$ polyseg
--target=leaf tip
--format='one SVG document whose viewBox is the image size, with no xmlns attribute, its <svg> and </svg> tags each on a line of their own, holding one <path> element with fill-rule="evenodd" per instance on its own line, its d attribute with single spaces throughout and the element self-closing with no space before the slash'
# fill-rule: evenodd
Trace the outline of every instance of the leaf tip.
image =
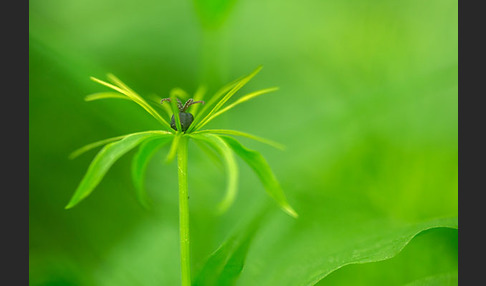
<svg viewBox="0 0 486 286">
<path fill-rule="evenodd" d="M 288 214 L 294 218 L 297 219 L 299 216 L 297 212 L 289 206 L 284 209 L 286 212 Z"/>
<path fill-rule="evenodd" d="M 283 204 L 281 204 L 281 207 L 283 211 L 292 217 L 296 219 L 299 217 L 299 214 L 287 203 Z"/>
<path fill-rule="evenodd" d="M 73 208 L 76 204 L 77 203 L 73 203 L 71 200 L 64 208 L 66 210 Z"/>
<path fill-rule="evenodd" d="M 227 212 L 232 203 L 232 201 L 223 201 L 221 202 L 220 202 L 216 209 L 216 213 L 217 215 L 221 215 Z"/>
</svg>

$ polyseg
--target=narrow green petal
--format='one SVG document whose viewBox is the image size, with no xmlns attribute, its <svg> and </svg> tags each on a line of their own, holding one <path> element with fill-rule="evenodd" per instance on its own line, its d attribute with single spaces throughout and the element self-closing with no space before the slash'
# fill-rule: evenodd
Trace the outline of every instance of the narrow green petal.
<svg viewBox="0 0 486 286">
<path fill-rule="evenodd" d="M 81 181 L 71 199 L 65 208 L 68 209 L 73 207 L 89 195 L 99 183 L 112 165 L 123 155 L 145 140 L 150 138 L 154 138 L 163 135 L 159 134 L 145 133 L 143 134 L 131 134 L 118 141 L 107 144 L 95 157 L 91 163 L 85 175 Z M 164 134 L 163 136 L 168 136 Z"/>
<path fill-rule="evenodd" d="M 122 94 L 114 92 L 99 92 L 101 93 L 96 93 L 88 95 L 84 98 L 86 102 L 87 101 L 90 101 L 102 99 L 113 98 L 121 99 L 130 100 L 130 98 Z"/>
<path fill-rule="evenodd" d="M 167 131 L 159 130 L 155 130 L 153 131 L 146 131 L 134 133 L 129 134 L 115 137 L 102 140 L 92 143 L 91 143 L 73 151 L 68 157 L 69 159 L 73 159 L 86 152 L 100 146 L 104 145 L 113 141 L 116 141 L 124 138 L 130 135 L 141 134 L 159 134 L 163 135 L 165 134 L 172 135 L 172 133 Z"/>
<path fill-rule="evenodd" d="M 278 181 L 267 162 L 259 152 L 248 149 L 242 145 L 235 139 L 231 137 L 223 135 L 217 135 L 221 138 L 232 148 L 234 152 L 242 158 L 253 170 L 259 178 L 268 194 L 276 201 L 285 212 L 295 218 L 299 216 L 298 215 L 288 202 L 284 193 Z"/>
<path fill-rule="evenodd" d="M 195 101 L 199 101 L 203 100 L 205 93 L 206 95 L 207 90 L 206 86 L 202 85 L 200 86 L 199 86 L 194 95 L 193 100 Z M 190 105 L 189 110 L 190 112 L 197 117 L 198 111 L 201 105 L 202 104 L 195 104 L 191 106 Z"/>
<path fill-rule="evenodd" d="M 163 125 L 170 130 L 170 124 L 151 106 L 142 98 L 134 92 L 119 80 L 113 75 L 109 74 L 109 79 L 121 86 L 116 86 L 93 77 L 90 77 L 92 80 L 108 87 L 120 93 L 125 95 L 143 108 L 157 120 Z"/>
<path fill-rule="evenodd" d="M 170 97 L 171 101 L 170 102 L 171 108 L 173 113 L 176 126 L 177 130 L 179 131 L 183 130 L 182 129 L 180 121 L 179 110 L 177 104 L 177 97 L 174 96 L 176 95 L 171 95 Z"/>
<path fill-rule="evenodd" d="M 169 104 L 162 104 L 161 101 L 162 97 L 159 97 L 161 96 L 155 94 L 151 94 L 149 97 L 150 101 L 158 108 L 162 109 L 165 112 L 169 119 L 169 121 L 172 114 L 172 110 Z"/>
<path fill-rule="evenodd" d="M 137 94 L 136 93 L 119 79 L 117 77 L 110 73 L 108 73 L 107 76 L 107 78 L 119 87 L 125 90 L 130 93 L 135 94 Z"/>
<path fill-rule="evenodd" d="M 178 131 L 174 137 L 170 148 L 166 158 L 165 161 L 166 163 L 170 163 L 175 157 L 175 156 L 177 153 L 179 143 L 182 136 L 182 133 Z"/>
<path fill-rule="evenodd" d="M 193 140 L 196 145 L 213 161 L 216 166 L 222 170 L 224 169 L 223 163 L 222 162 L 218 155 L 214 150 L 207 146 L 207 144 L 203 142 L 200 141 L 202 140 Z"/>
<path fill-rule="evenodd" d="M 149 104 L 139 95 L 125 84 L 119 79 L 115 76 L 113 74 L 109 73 L 107 76 L 110 80 L 126 91 L 127 91 L 127 96 L 131 97 L 130 98 L 141 106 L 148 112 L 158 120 L 164 122 L 163 124 L 169 127 L 170 129 L 170 126 L 156 110 Z"/>
<path fill-rule="evenodd" d="M 179 97 L 181 99 L 187 100 L 189 97 L 188 93 L 184 90 L 178 87 L 174 87 L 176 88 L 172 88 L 169 94 L 170 94 L 170 97 Z"/>
<path fill-rule="evenodd" d="M 127 91 L 122 89 L 118 87 L 101 80 L 94 77 L 90 77 L 90 79 L 96 82 L 106 86 L 120 93 L 124 94 L 128 96 L 128 92 Z"/>
<path fill-rule="evenodd" d="M 189 130 L 193 130 L 194 126 L 201 120 L 208 109 L 209 110 L 215 104 L 216 104 L 219 99 L 245 77 L 240 77 L 227 84 L 222 87 L 207 101 L 205 103 L 202 109 L 199 113 L 194 112 L 195 116 L 194 122 L 193 123 L 189 128 Z"/>
<path fill-rule="evenodd" d="M 250 93 L 238 99 L 238 100 L 224 108 L 213 114 L 205 123 L 206 124 L 218 116 L 226 112 L 231 109 L 237 105 L 247 101 L 261 95 L 274 91 L 278 90 L 277 86 L 272 88 L 270 88 L 264 89 Z"/>
<path fill-rule="evenodd" d="M 69 159 L 73 159 L 86 152 L 100 146 L 104 145 L 108 143 L 122 139 L 129 135 L 122 135 L 124 136 L 119 136 L 102 140 L 92 143 L 91 143 L 73 151 L 68 157 Z"/>
<path fill-rule="evenodd" d="M 201 122 L 197 123 L 197 125 L 192 129 L 199 129 L 203 127 L 208 121 L 211 116 L 219 110 L 226 102 L 228 100 L 240 89 L 254 77 L 262 68 L 262 66 L 260 66 L 240 81 L 225 95 L 201 121 Z"/>
<path fill-rule="evenodd" d="M 203 141 L 207 143 L 218 153 L 219 153 L 224 160 L 227 172 L 227 186 L 225 195 L 223 199 L 220 203 L 217 208 L 217 212 L 221 214 L 227 210 L 231 206 L 234 201 L 236 197 L 237 192 L 238 176 L 238 167 L 235 159 L 233 153 L 228 145 L 222 139 L 215 135 L 211 134 L 196 134 L 190 136 L 194 139 Z"/>
<path fill-rule="evenodd" d="M 132 162 L 132 178 L 135 188 L 136 193 L 136 197 L 141 204 L 143 206 L 148 209 L 150 208 L 150 204 L 145 188 L 144 180 L 146 171 L 148 164 L 155 153 L 162 147 L 170 142 L 170 137 L 168 136 L 165 138 L 159 138 L 147 140 L 141 144 L 137 152 L 134 156 Z"/>
<path fill-rule="evenodd" d="M 267 139 L 250 134 L 243 132 L 234 130 L 218 129 L 205 129 L 207 130 L 202 130 L 193 132 L 193 134 L 213 133 L 214 134 L 223 134 L 239 136 L 245 137 L 254 140 L 271 146 L 281 150 L 285 150 L 285 146 L 277 142 Z"/>
</svg>

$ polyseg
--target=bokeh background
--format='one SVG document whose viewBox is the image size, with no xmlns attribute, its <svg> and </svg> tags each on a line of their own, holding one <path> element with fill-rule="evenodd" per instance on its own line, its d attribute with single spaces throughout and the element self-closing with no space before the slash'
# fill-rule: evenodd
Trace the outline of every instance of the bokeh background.
<svg viewBox="0 0 486 286">
<path fill-rule="evenodd" d="M 105 80 L 105 73 L 113 73 L 142 96 L 167 96 L 172 88 L 181 87 L 192 95 L 201 84 L 207 85 L 209 95 L 222 85 L 263 65 L 263 70 L 234 97 L 265 87 L 279 86 L 279 90 L 241 105 L 210 123 L 208 127 L 240 130 L 283 143 L 288 149 L 282 151 L 241 138 L 246 147 L 259 150 L 268 161 L 300 218 L 295 220 L 282 213 L 265 193 L 258 179 L 246 165 L 240 164 L 239 194 L 234 205 L 221 217 L 212 211 L 224 192 L 225 172 L 194 145 L 189 150 L 189 184 L 191 215 L 192 261 L 194 276 L 202 268 L 206 259 L 226 238 L 259 213 L 260 208 L 268 204 L 270 208 L 249 246 L 246 263 L 236 285 L 313 285 L 306 282 L 316 273 L 309 273 L 307 265 L 327 267 L 318 285 L 401 285 L 429 277 L 448 285 L 457 281 L 457 229 L 437 228 L 423 231 L 399 252 L 390 252 L 380 261 L 348 265 L 342 261 L 339 270 L 324 260 L 332 251 L 353 257 L 353 252 L 373 245 L 379 249 L 380 236 L 393 241 L 403 229 L 439 218 L 457 217 L 458 148 L 458 1 L 441 0 L 421 1 L 346 0 L 342 1 L 301 0 L 124 1 L 104 0 L 34 0 L 29 2 L 29 277 L 30 285 L 179 285 L 177 180 L 176 164 L 163 164 L 166 148 L 155 155 L 148 168 L 146 186 L 156 208 L 146 211 L 136 201 L 130 175 L 130 161 L 133 151 L 119 160 L 89 197 L 73 209 L 64 209 L 96 151 L 91 151 L 74 160 L 68 160 L 69 153 L 88 143 L 133 132 L 160 129 L 158 123 L 134 103 L 112 99 L 85 103 L 83 96 L 108 89 L 90 80 L 90 75 Z"/>
</svg>

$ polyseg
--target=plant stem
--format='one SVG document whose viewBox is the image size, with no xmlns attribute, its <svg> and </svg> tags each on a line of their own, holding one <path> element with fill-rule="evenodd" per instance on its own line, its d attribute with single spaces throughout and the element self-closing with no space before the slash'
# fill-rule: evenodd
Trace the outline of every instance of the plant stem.
<svg viewBox="0 0 486 286">
<path fill-rule="evenodd" d="M 179 217 L 180 239 L 181 268 L 181 278 L 182 286 L 190 286 L 191 284 L 190 264 L 189 233 L 189 211 L 188 198 L 187 171 L 187 143 L 188 139 L 186 136 L 182 136 L 180 140 L 177 156 L 178 166 L 179 198 Z"/>
</svg>

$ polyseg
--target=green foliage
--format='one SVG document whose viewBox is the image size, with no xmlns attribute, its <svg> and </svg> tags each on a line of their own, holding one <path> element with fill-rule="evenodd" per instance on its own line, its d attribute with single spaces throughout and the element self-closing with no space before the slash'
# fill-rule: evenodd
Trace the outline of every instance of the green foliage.
<svg viewBox="0 0 486 286">
<path fill-rule="evenodd" d="M 214 149 L 223 159 L 226 167 L 227 183 L 226 194 L 221 202 L 217 208 L 219 213 L 225 212 L 231 205 L 236 197 L 238 186 L 238 167 L 236 161 L 232 152 L 229 146 L 220 138 L 216 135 L 212 134 L 195 134 L 190 137 L 198 141 L 204 141 Z"/>
<path fill-rule="evenodd" d="M 451 273 L 441 274 L 428 277 L 417 280 L 406 284 L 405 286 L 451 286 L 458 285 L 458 274 L 457 272 L 453 272 Z"/>
<path fill-rule="evenodd" d="M 169 138 L 162 138 L 158 139 L 147 140 L 140 145 L 138 152 L 134 156 L 132 162 L 132 177 L 136 190 L 136 196 L 139 201 L 144 207 L 149 208 L 150 204 L 147 196 L 144 184 L 146 170 L 149 163 L 155 153 L 162 147 L 170 142 Z"/>
<path fill-rule="evenodd" d="M 270 208 L 265 207 L 260 210 L 257 215 L 240 230 L 226 239 L 209 257 L 202 268 L 197 275 L 193 285 L 205 286 L 203 285 L 234 285 L 244 266 L 248 250 L 253 238 L 267 215 Z"/>
<path fill-rule="evenodd" d="M 146 139 L 153 139 L 152 133 L 141 132 L 125 136 L 107 139 L 90 144 L 77 150 L 70 155 L 73 158 L 84 152 L 108 142 L 122 138 L 117 144 L 111 143 L 96 156 L 76 192 L 66 208 L 70 208 L 89 195 L 114 162 L 121 156 L 140 143 L 144 143 L 134 158 L 132 168 L 132 176 L 136 189 L 136 197 L 144 207 L 148 207 L 148 202 L 143 185 L 143 180 L 146 166 L 153 153 L 164 144 L 168 142 L 167 140 L 150 142 Z M 199 134 L 191 136 L 194 140 L 202 140 L 209 144 L 223 157 L 226 164 L 228 179 L 228 184 L 225 197 L 218 207 L 220 213 L 226 211 L 232 204 L 236 196 L 238 176 L 236 163 L 229 146 L 251 166 L 258 175 L 270 196 L 276 200 L 286 212 L 297 218 L 296 213 L 288 203 L 278 183 L 269 166 L 259 153 L 245 148 L 234 139 L 226 136 L 220 137 L 211 134 L 212 130 L 206 130 Z M 93 78 L 94 80 L 119 92 L 121 94 L 105 93 L 88 96 L 88 100 L 111 98 L 128 98 L 141 106 L 158 121 L 166 125 L 159 113 L 154 109 L 141 97 L 112 74 L 107 75 L 117 86 Z M 223 87 L 224 93 L 217 94 L 217 98 L 222 97 L 200 122 L 194 121 L 190 128 L 198 124 L 202 127 L 215 117 L 220 109 L 230 98 L 259 72 L 262 67 L 258 67 L 253 72 L 234 83 L 230 83 L 231 89 Z M 183 132 L 161 131 L 166 137 L 173 135 L 172 142 L 166 158 L 166 163 L 171 162 L 176 156 L 180 141 L 185 134 L 191 134 L 191 130 L 198 131 L 198 127 Z M 171 109 L 174 115 L 177 129 L 181 131 L 181 125 L 177 103 L 177 94 L 186 97 L 187 93 L 179 88 L 171 90 L 170 101 Z M 242 136 L 282 148 L 280 144 L 252 135 L 237 131 L 220 129 L 213 132 Z M 229 106 L 231 108 L 240 103 L 275 89 L 268 89 L 254 92 Z M 199 91 L 198 97 L 202 97 L 203 92 Z"/>
<path fill-rule="evenodd" d="M 171 162 L 178 154 L 179 186 L 179 194 L 181 257 L 182 285 L 190 285 L 189 226 L 187 196 L 187 142 L 189 138 L 206 142 L 222 156 L 226 165 L 228 180 L 226 194 L 222 201 L 217 208 L 219 213 L 225 212 L 233 203 L 236 197 L 238 178 L 238 170 L 232 150 L 241 157 L 252 167 L 259 177 L 267 191 L 288 214 L 296 218 L 297 214 L 288 203 L 283 192 L 269 166 L 264 159 L 258 152 L 245 148 L 236 140 L 228 136 L 214 135 L 207 131 L 204 133 L 191 135 L 191 130 L 198 130 L 198 127 L 183 132 L 179 131 L 143 132 L 123 136 L 121 140 L 108 144 L 99 152 L 90 165 L 86 174 L 66 207 L 68 209 L 73 207 L 88 196 L 99 183 L 109 169 L 117 159 L 138 145 L 142 144 L 132 162 L 132 177 L 135 186 L 137 200 L 146 208 L 150 208 L 144 185 L 144 176 L 147 164 L 155 151 L 170 141 L 172 141 L 165 163 Z M 112 74 L 108 74 L 108 78 L 117 86 L 92 78 L 97 82 L 109 87 L 121 94 L 106 93 L 89 96 L 87 101 L 96 99 L 117 98 L 124 98 L 123 95 L 141 106 L 151 115 L 165 126 L 167 122 L 141 97 Z M 255 71 L 238 81 L 215 105 L 200 122 L 194 122 L 193 124 L 202 127 L 215 117 L 223 105 L 252 78 L 263 68 L 259 66 Z M 187 93 L 180 89 L 171 89 L 170 98 L 171 109 L 174 115 L 177 130 L 182 130 L 180 121 L 177 94 L 186 97 Z M 90 144 L 74 152 L 71 157 L 76 156 L 100 145 L 118 139 L 115 137 Z M 243 136 L 272 144 L 269 140 L 262 139 L 242 132 L 227 130 L 219 130 L 218 133 L 223 133 Z M 268 91 L 269 89 L 253 93 L 245 97 L 238 103 L 246 101 Z M 244 261 L 240 259 L 238 263 L 240 271 Z M 166 137 L 161 140 L 156 140 L 161 137 Z M 231 108 L 236 104 L 228 106 Z M 249 246 L 245 244 L 245 249 Z"/>
<path fill-rule="evenodd" d="M 217 28 L 221 26 L 229 15 L 231 11 L 237 0 L 194 0 L 193 2 L 196 11 L 203 26 L 207 28 Z"/>
<path fill-rule="evenodd" d="M 266 161 L 259 152 L 246 148 L 233 138 L 222 135 L 220 137 L 230 146 L 232 150 L 244 160 L 253 170 L 257 175 L 267 192 L 280 206 L 284 211 L 293 217 L 297 218 L 298 215 L 288 202 L 282 189 L 281 188 L 279 183 Z"/>
<path fill-rule="evenodd" d="M 164 163 L 175 133 L 168 125 L 172 112 L 169 104 L 160 104 L 160 100 L 173 94 L 206 100 L 206 104 L 189 107 L 198 124 L 246 75 L 230 81 L 262 63 L 266 69 L 231 97 L 205 126 L 190 133 L 235 136 L 241 144 L 264 155 L 285 194 L 300 216 L 296 220 L 281 211 L 262 189 L 261 181 L 246 164 L 238 164 L 238 194 L 223 216 L 214 215 L 228 185 L 227 163 L 222 155 L 204 141 L 188 140 L 188 191 L 191 214 L 191 271 L 194 284 L 276 285 L 457 285 L 457 214 L 458 210 L 457 129 L 457 1 L 441 0 L 423 1 L 276 1 L 177 1 L 117 2 L 115 10 L 112 1 L 33 1 L 29 2 L 29 284 L 36 285 L 180 285 L 176 167 Z M 135 157 L 121 156 L 97 186 L 98 192 L 66 212 L 64 208 L 89 164 L 94 151 L 140 130 L 161 130 L 171 133 L 166 146 L 149 158 L 135 181 L 130 170 L 147 139 L 132 149 Z M 280 90 L 237 105 L 222 116 L 227 107 L 277 84 Z M 248 133 L 285 143 L 285 152 L 258 143 Z M 111 70 L 132 88 L 109 75 L 103 88 L 88 78 L 92 75 L 101 78 Z M 135 198 L 147 196 L 153 208 L 145 210 Z M 268 204 L 268 213 L 264 217 L 259 210 L 262 203 Z M 95 142 L 73 152 L 67 161 L 66 154 L 89 142 Z M 147 106 L 138 97 L 129 97 L 135 89 Z"/>
<path fill-rule="evenodd" d="M 128 135 L 119 141 L 107 144 L 96 156 L 91 163 L 85 175 L 76 190 L 73 196 L 66 207 L 68 209 L 73 207 L 88 196 L 99 183 L 111 166 L 122 156 L 145 140 L 153 138 L 169 136 L 164 132 L 149 132 L 145 133 Z"/>
</svg>

